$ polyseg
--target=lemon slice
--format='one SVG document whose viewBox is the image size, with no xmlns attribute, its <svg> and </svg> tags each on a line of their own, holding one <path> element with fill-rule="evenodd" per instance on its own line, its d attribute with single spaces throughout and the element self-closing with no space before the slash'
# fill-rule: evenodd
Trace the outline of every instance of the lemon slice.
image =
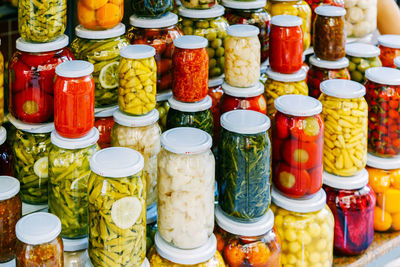
<svg viewBox="0 0 400 267">
<path fill-rule="evenodd" d="M 40 178 L 48 178 L 48 157 L 43 157 L 39 159 L 34 163 L 33 169 L 34 167 L 34 173 Z"/>
<path fill-rule="evenodd" d="M 99 79 L 101 86 L 106 89 L 110 89 L 114 88 L 118 86 L 119 79 L 118 78 L 118 70 L 119 62 L 113 62 L 106 65 L 102 68 L 100 72 Z"/>
<path fill-rule="evenodd" d="M 127 229 L 134 225 L 138 219 L 142 211 L 141 203 L 138 198 L 134 197 L 126 197 L 118 200 L 113 203 L 111 213 L 111 217 L 116 226 L 122 229 Z"/>
</svg>

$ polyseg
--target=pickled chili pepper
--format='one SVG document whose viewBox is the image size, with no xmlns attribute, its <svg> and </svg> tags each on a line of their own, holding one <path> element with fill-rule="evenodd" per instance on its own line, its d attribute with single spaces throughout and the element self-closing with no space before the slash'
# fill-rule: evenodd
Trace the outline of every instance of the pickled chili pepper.
<svg viewBox="0 0 400 267">
<path fill-rule="evenodd" d="M 399 56 L 400 56 L 400 36 L 398 35 L 382 35 L 378 37 L 378 47 L 380 48 L 381 52 L 379 57 L 382 63 L 382 66 L 385 67 L 395 68 L 394 59 Z"/>
</svg>

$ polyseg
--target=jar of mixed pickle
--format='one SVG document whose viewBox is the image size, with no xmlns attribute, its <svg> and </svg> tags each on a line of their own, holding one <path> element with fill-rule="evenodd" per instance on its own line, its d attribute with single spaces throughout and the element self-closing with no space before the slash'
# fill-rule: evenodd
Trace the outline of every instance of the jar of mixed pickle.
<svg viewBox="0 0 400 267">
<path fill-rule="evenodd" d="M 377 26 L 377 0 L 371 0 L 367 2 L 363 0 L 358 0 L 350 1 L 344 0 L 346 11 L 346 26 L 347 36 L 350 37 L 360 38 L 372 33 L 376 30 Z"/>
<path fill-rule="evenodd" d="M 171 0 L 145 1 L 147 0 L 137 0 L 139 1 L 134 1 L 130 2 L 132 3 L 133 14 L 142 17 L 148 17 L 157 18 L 162 16 L 166 14 L 167 12 L 172 11 L 173 5 L 173 1 Z"/>
<path fill-rule="evenodd" d="M 118 25 L 122 21 L 124 13 L 124 0 L 119 1 L 107 0 L 100 1 L 92 0 L 78 0 L 77 5 L 77 14 L 78 22 L 85 28 L 91 30 L 103 30 L 110 29 Z"/>
<path fill-rule="evenodd" d="M 114 124 L 114 122 L 113 113 L 119 108 L 117 107 L 111 107 L 101 111 L 95 112 L 95 121 L 94 126 L 99 132 L 99 139 L 97 142 L 101 149 L 106 148 L 111 146 L 111 131 Z"/>
<path fill-rule="evenodd" d="M 4 127 L 0 127 L 0 175 L 14 176 L 14 159 L 15 157 L 13 153 L 12 148 L 7 140 L 7 132 L 5 128 Z"/>
<path fill-rule="evenodd" d="M 312 24 L 314 23 L 316 14 L 315 15 L 315 10 L 318 6 L 323 5 L 329 5 L 336 6 L 344 8 L 345 7 L 344 0 L 305 0 L 309 5 L 311 7 L 312 13 L 312 21 L 311 19 Z M 311 33 L 313 31 L 312 27 L 311 29 Z"/>
<path fill-rule="evenodd" d="M 395 68 L 394 61 L 396 57 L 400 56 L 400 35 L 382 35 L 378 36 L 378 48 L 379 48 L 381 52 L 379 56 L 380 59 L 383 67 L 388 67 Z"/>
<path fill-rule="evenodd" d="M 64 255 L 64 266 L 77 267 L 85 267 L 86 262 L 89 260 L 88 253 L 87 248 L 88 250 L 88 238 L 86 237 L 87 238 L 77 239 L 63 239 Z"/>
</svg>

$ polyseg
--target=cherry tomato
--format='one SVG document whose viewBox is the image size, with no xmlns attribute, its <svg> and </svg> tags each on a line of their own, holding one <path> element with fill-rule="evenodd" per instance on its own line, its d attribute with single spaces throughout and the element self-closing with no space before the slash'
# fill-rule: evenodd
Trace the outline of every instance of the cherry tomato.
<svg viewBox="0 0 400 267">
<path fill-rule="evenodd" d="M 277 138 L 282 139 L 286 139 L 289 135 L 289 118 L 285 115 L 281 113 L 276 113 L 275 118 L 275 133 Z"/>
<path fill-rule="evenodd" d="M 9 80 L 10 78 L 11 87 L 14 93 L 15 92 L 21 91 L 23 90 L 30 85 L 31 77 L 31 70 L 21 61 L 17 59 L 12 61 L 9 68 L 10 70 L 10 75 Z"/>
<path fill-rule="evenodd" d="M 310 184 L 310 177 L 309 173 L 305 170 L 294 168 L 284 163 L 280 163 L 277 167 L 274 179 L 275 184 L 280 191 L 285 194 L 291 197 L 296 198 L 304 196 L 307 192 L 309 188 Z"/>
<path fill-rule="evenodd" d="M 323 171 L 323 167 L 322 165 L 309 170 L 310 178 L 310 185 L 307 193 L 311 195 L 317 192 L 321 189 L 322 185 L 322 177 Z"/>
<path fill-rule="evenodd" d="M 304 118 L 293 118 L 292 121 L 290 129 L 290 134 L 297 139 L 304 142 L 311 142 L 315 141 L 319 139 L 323 133 L 323 125 L 321 117 L 317 114 L 316 116 Z"/>
<path fill-rule="evenodd" d="M 251 267 L 263 267 L 267 265 L 270 258 L 270 251 L 266 244 L 263 242 L 257 242 L 247 246 L 247 257 Z"/>
<path fill-rule="evenodd" d="M 279 139 L 274 139 L 272 143 L 272 150 L 273 158 L 275 161 L 282 160 L 282 154 L 281 149 L 282 151 L 282 145 L 284 141 L 285 140 Z"/>
<path fill-rule="evenodd" d="M 111 146 L 111 130 L 114 124 L 114 120 L 113 117 L 106 117 L 104 118 L 97 118 L 95 121 L 94 127 L 96 127 L 99 131 L 99 138 L 98 143 L 99 145 L 102 149 Z"/>
<path fill-rule="evenodd" d="M 150 45 L 155 48 L 157 54 L 162 55 L 165 51 L 167 46 L 166 45 L 165 41 L 163 40 L 158 39 L 154 39 Z"/>
<path fill-rule="evenodd" d="M 30 87 L 14 95 L 13 96 L 13 109 L 17 118 L 25 122 L 33 123 L 37 123 L 50 120 L 53 114 L 53 97 L 36 87 Z"/>
<path fill-rule="evenodd" d="M 36 53 L 38 54 L 23 52 L 21 52 L 21 59 L 27 66 L 36 68 L 40 65 L 44 64 L 50 59 L 54 57 L 55 52 L 53 51 L 48 51 L 50 52 Z"/>
<path fill-rule="evenodd" d="M 291 166 L 295 168 L 299 168 L 308 170 L 322 163 L 322 159 L 318 152 L 321 151 L 316 143 L 302 142 L 298 140 L 286 140 L 282 146 L 283 156 L 284 160 Z"/>
</svg>

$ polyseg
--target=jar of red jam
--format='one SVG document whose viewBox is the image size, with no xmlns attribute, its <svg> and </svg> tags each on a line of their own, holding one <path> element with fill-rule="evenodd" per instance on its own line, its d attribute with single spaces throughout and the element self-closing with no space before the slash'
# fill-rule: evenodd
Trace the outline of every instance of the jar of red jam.
<svg viewBox="0 0 400 267">
<path fill-rule="evenodd" d="M 55 69 L 57 65 L 63 62 L 74 59 L 73 55 L 67 47 L 68 43 L 68 37 L 64 35 L 54 41 L 47 43 L 30 43 L 20 38 L 16 40 L 16 51 L 10 61 L 9 70 L 9 110 L 14 117 L 26 123 L 36 123 L 49 122 L 53 120 L 54 87 Z"/>
<path fill-rule="evenodd" d="M 95 84 L 91 74 L 94 69 L 94 65 L 86 61 L 74 60 L 75 61 L 66 62 L 57 66 L 56 71 L 57 76 L 55 84 L 55 96 L 54 103 L 55 107 L 54 118 L 54 125 L 57 132 L 62 136 L 68 138 L 77 138 L 82 137 L 88 133 L 94 127 L 94 96 Z"/>
<path fill-rule="evenodd" d="M 175 99 L 182 102 L 195 102 L 201 100 L 207 96 L 208 90 L 208 68 L 209 58 L 206 49 L 208 42 L 206 38 L 192 35 L 185 35 L 174 40 L 175 49 L 172 62 L 173 74 L 172 92 Z"/>
<path fill-rule="evenodd" d="M 280 97 L 275 100 L 275 107 L 277 110 L 273 121 L 272 134 L 272 149 L 273 183 L 278 190 L 283 194 L 291 198 L 298 198 L 314 194 L 320 190 L 322 186 L 323 161 L 323 136 L 324 126 L 323 121 L 320 115 L 322 111 L 322 104 L 317 100 L 309 96 L 297 95 L 286 95 Z"/>
<path fill-rule="evenodd" d="M 311 56 L 309 59 L 310 64 L 310 68 L 307 77 L 307 83 L 309 90 L 309 95 L 317 99 L 321 95 L 320 87 L 320 83 L 326 80 L 335 79 L 341 79 L 350 80 L 351 78 L 348 68 L 349 64 L 349 60 L 345 57 L 338 60 L 330 61 L 320 59 L 315 56 Z"/>
<path fill-rule="evenodd" d="M 379 57 L 382 63 L 383 68 L 384 67 L 388 67 L 395 68 L 394 59 L 399 56 L 400 56 L 400 35 L 382 35 L 378 37 L 378 47 L 380 48 L 381 52 Z"/>
<path fill-rule="evenodd" d="M 337 254 L 348 255 L 355 255 L 360 254 L 366 250 L 373 241 L 374 231 L 374 211 L 376 200 L 375 194 L 368 184 L 368 172 L 364 169 L 352 177 L 343 177 L 337 176 L 324 172 L 323 178 L 324 182 L 324 189 L 327 195 L 327 204 L 332 212 L 335 220 L 334 235 L 334 249 Z"/>
<path fill-rule="evenodd" d="M 302 19 L 299 17 L 288 15 L 279 15 L 273 17 L 271 21 L 270 43 L 269 58 L 270 66 L 273 71 L 285 74 L 289 74 L 294 73 L 300 70 L 303 64 L 303 33 L 301 27 L 302 23 Z"/>
<path fill-rule="evenodd" d="M 365 85 L 367 92 L 365 97 L 367 101 L 368 105 L 368 151 L 376 156 L 385 157 L 393 157 L 400 154 L 400 115 L 399 111 L 400 95 L 400 70 L 386 67 L 375 67 L 367 70 L 366 75 L 367 81 Z"/>
<path fill-rule="evenodd" d="M 1 227 L 0 229 L 0 266 L 2 265 L 1 263 L 8 262 L 14 258 L 15 254 L 15 249 L 17 240 L 15 231 L 15 227 L 18 221 L 22 216 L 22 203 L 19 194 L 20 188 L 20 184 L 18 180 L 10 176 L 0 176 L 0 223 Z"/>
<path fill-rule="evenodd" d="M 223 80 L 224 79 L 220 78 L 209 79 L 208 90 L 208 95 L 211 97 L 212 101 L 212 105 L 210 109 L 212 113 L 213 117 L 214 129 L 213 140 L 213 144 L 217 144 L 217 141 L 220 130 L 220 118 L 221 114 L 220 109 L 220 102 L 223 95 L 222 84 L 223 84 Z"/>
<path fill-rule="evenodd" d="M 7 132 L 5 128 L 4 127 L 0 127 L 0 175 L 3 175 L 14 176 L 14 166 L 13 168 L 14 161 L 14 157 L 11 146 L 10 146 L 8 141 L 7 143 Z"/>
<path fill-rule="evenodd" d="M 98 128 L 99 134 L 99 138 L 98 142 L 97 142 L 101 149 L 106 148 L 111 146 L 111 130 L 114 124 L 114 121 L 113 114 L 117 109 L 117 107 L 112 107 L 114 108 L 109 108 L 105 110 L 101 111 L 95 113 L 95 118 L 94 127 Z"/>
</svg>

